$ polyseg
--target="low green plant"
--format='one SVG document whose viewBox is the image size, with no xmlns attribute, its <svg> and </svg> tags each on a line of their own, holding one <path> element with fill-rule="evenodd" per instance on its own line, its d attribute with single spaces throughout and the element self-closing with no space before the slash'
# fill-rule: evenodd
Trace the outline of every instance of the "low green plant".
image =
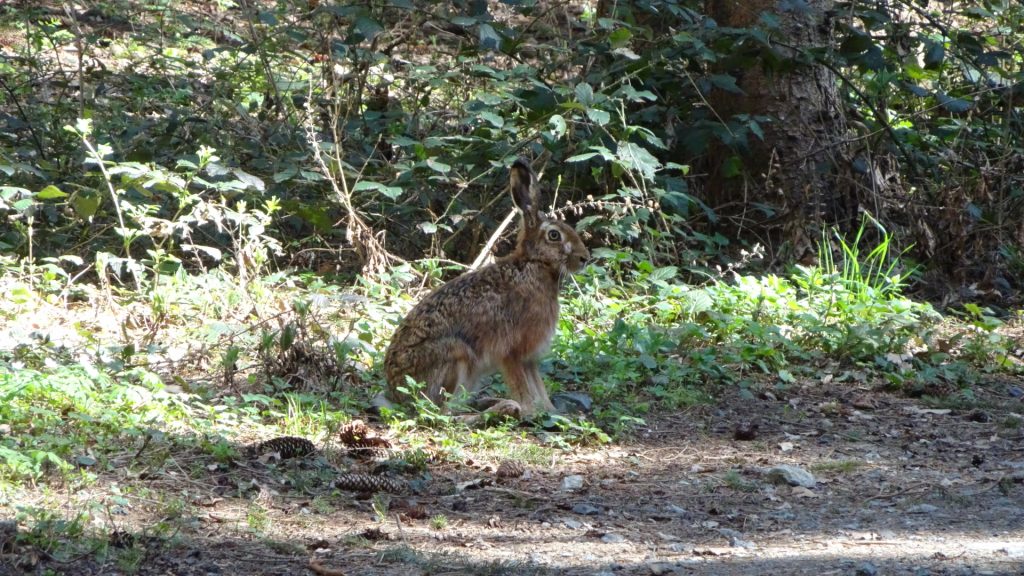
<svg viewBox="0 0 1024 576">
<path fill-rule="evenodd" d="M 35 549 L 51 557 L 63 560 L 67 560 L 81 553 L 92 553 L 96 548 L 97 543 L 88 532 L 88 526 L 93 516 L 87 511 L 81 511 L 71 516 L 65 516 L 55 510 L 39 507 L 22 507 L 17 509 L 16 519 L 19 525 L 26 526 L 26 530 L 18 532 L 17 538 L 19 545 Z"/>
<path fill-rule="evenodd" d="M 373 495 L 371 499 L 371 507 L 378 523 L 384 523 L 388 521 L 388 516 L 390 509 L 391 500 L 389 496 L 383 493 L 378 492 Z"/>
<path fill-rule="evenodd" d="M 848 459 L 843 460 L 827 461 L 817 462 L 810 467 L 812 471 L 823 473 L 833 473 L 848 474 L 853 472 L 859 468 L 864 466 L 864 462 Z"/>
<path fill-rule="evenodd" d="M 1021 416 L 1015 415 L 1007 416 L 1000 421 L 1000 427 L 1005 429 L 1012 430 L 1017 429 L 1024 428 L 1024 420 Z"/>
<path fill-rule="evenodd" d="M 734 469 L 730 469 L 723 477 L 722 480 L 725 486 L 729 487 L 730 489 L 742 492 L 752 492 L 757 489 L 757 485 L 744 479 L 738 470 Z"/>
<path fill-rule="evenodd" d="M 259 502 L 251 502 L 246 510 L 246 525 L 252 532 L 259 535 L 263 534 L 269 529 L 271 522 L 267 508 Z"/>
<path fill-rule="evenodd" d="M 127 574 L 132 574 L 137 573 L 147 555 L 147 550 L 143 547 L 139 545 L 132 545 L 113 552 L 115 563 L 120 570 Z"/>
<path fill-rule="evenodd" d="M 431 517 L 430 522 L 431 528 L 439 531 L 445 529 L 448 525 L 448 517 L 442 514 L 439 514 Z"/>
</svg>

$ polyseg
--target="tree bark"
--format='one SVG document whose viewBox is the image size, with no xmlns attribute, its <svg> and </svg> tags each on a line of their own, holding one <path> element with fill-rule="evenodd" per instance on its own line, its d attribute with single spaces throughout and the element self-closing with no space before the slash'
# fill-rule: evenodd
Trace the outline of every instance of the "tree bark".
<svg viewBox="0 0 1024 576">
<path fill-rule="evenodd" d="M 823 223 L 836 223 L 844 228 L 857 218 L 856 188 L 846 176 L 845 152 L 841 145 L 846 129 L 840 106 L 837 79 L 829 69 L 820 65 L 804 65 L 782 72 L 769 70 L 766 66 L 756 64 L 745 69 L 719 70 L 735 76 L 743 95 L 716 89 L 710 94 L 709 103 L 724 121 L 742 114 L 768 116 L 771 122 L 761 123 L 764 142 L 752 135 L 742 157 L 744 170 L 741 175 L 729 177 L 722 170 L 727 158 L 738 152 L 719 143 L 709 150 L 707 202 L 719 211 L 736 233 L 753 232 L 779 260 L 800 260 L 814 254 Z M 778 19 L 781 30 L 770 35 L 772 49 L 785 59 L 793 58 L 801 48 L 826 45 L 829 33 L 827 19 L 834 0 L 791 1 L 782 9 L 778 0 L 708 0 L 707 12 L 721 27 L 748 28 L 760 26 L 763 12 Z M 756 205 L 775 209 L 752 209 Z"/>
</svg>

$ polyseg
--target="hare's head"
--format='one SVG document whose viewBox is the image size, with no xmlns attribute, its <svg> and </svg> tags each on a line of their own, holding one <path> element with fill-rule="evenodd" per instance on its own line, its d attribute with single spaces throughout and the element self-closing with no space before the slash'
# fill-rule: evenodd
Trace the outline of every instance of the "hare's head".
<svg viewBox="0 0 1024 576">
<path fill-rule="evenodd" d="M 523 159 L 519 159 L 511 166 L 510 179 L 510 187 L 513 200 L 521 213 L 521 219 L 515 257 L 543 262 L 551 272 L 561 278 L 572 272 L 578 271 L 591 255 L 574 229 L 564 222 L 544 216 L 540 211 L 539 187 L 530 165 Z"/>
</svg>

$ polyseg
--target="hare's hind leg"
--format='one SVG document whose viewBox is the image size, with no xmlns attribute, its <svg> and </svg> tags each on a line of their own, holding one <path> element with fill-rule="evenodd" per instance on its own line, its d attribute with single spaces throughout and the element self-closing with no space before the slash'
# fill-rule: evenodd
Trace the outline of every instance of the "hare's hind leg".
<svg viewBox="0 0 1024 576">
<path fill-rule="evenodd" d="M 523 416 L 528 417 L 539 411 L 555 412 L 555 410 L 549 398 L 538 368 L 538 362 L 531 360 L 526 361 L 508 361 L 503 364 L 502 371 L 512 400 L 518 402 L 521 406 Z"/>
<path fill-rule="evenodd" d="M 423 357 L 430 357 L 433 361 L 432 365 L 425 375 L 427 386 L 427 397 L 437 405 L 442 405 L 446 399 L 444 395 L 462 396 L 472 392 L 479 377 L 479 360 L 477 355 L 467 343 L 457 338 L 446 338 L 431 343 L 428 350 L 422 350 Z"/>
</svg>

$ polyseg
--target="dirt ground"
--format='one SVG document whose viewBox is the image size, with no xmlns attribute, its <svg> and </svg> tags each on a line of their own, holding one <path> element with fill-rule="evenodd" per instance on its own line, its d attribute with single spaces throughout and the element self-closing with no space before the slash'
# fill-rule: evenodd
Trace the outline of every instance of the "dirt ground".
<svg viewBox="0 0 1024 576">
<path fill-rule="evenodd" d="M 149 541 L 137 534 L 131 542 L 146 552 L 138 574 L 183 576 L 308 574 L 311 557 L 329 575 L 554 574 L 600 576 L 679 574 L 936 575 L 1024 574 L 1024 429 L 1014 415 L 1024 413 L 1017 382 L 992 383 L 977 409 L 931 409 L 915 399 L 821 384 L 756 398 L 724 397 L 718 404 L 654 417 L 628 441 L 561 455 L 548 466 L 528 466 L 524 478 L 497 478 L 494 462 L 447 462 L 430 465 L 431 480 L 419 493 L 392 497 L 388 521 L 378 522 L 369 499 L 336 492 L 329 509 L 317 509 L 310 495 L 330 490 L 254 481 L 263 487 L 242 497 L 217 490 L 223 476 L 184 479 L 170 470 L 161 477 L 132 479 L 136 485 L 174 486 L 197 505 L 185 529 L 171 538 Z M 100 565 L 90 556 L 62 563 L 22 549 L 0 556 L 0 574 L 112 575 L 125 573 L 114 564 Z M 813 487 L 792 486 L 765 471 L 777 465 L 794 465 L 814 475 Z M 126 494 L 124 478 L 101 481 L 91 499 L 103 498 L 102 492 Z M 121 525 L 152 525 L 142 498 Z M 254 498 L 268 510 L 260 536 L 254 535 L 250 516 Z M 251 469 L 257 476 L 259 463 L 231 470 L 232 483 Z M 430 520 L 443 513 L 448 524 L 439 530 Z"/>
</svg>

